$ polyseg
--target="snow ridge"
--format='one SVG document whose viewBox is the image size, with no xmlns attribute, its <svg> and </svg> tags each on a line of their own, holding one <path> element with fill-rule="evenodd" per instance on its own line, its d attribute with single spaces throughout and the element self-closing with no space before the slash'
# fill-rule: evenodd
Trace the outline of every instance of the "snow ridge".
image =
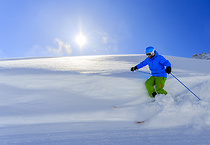
<svg viewBox="0 0 210 145">
<path fill-rule="evenodd" d="M 192 57 L 192 58 L 199 59 L 201 59 L 210 60 L 210 52 L 206 53 L 198 54 L 194 54 Z"/>
</svg>

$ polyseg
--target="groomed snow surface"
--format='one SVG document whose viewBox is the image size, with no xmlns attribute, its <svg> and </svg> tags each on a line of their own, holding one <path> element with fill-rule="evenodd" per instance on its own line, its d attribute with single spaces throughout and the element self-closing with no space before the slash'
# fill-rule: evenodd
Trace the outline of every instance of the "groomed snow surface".
<svg viewBox="0 0 210 145">
<path fill-rule="evenodd" d="M 173 77 L 169 74 L 165 85 L 168 95 L 158 95 L 155 102 L 152 102 L 147 93 L 144 83 L 150 76 L 148 67 L 143 68 L 135 72 L 131 72 L 130 68 L 145 59 L 146 55 L 119 55 L 115 56 L 94 56 L 72 57 L 46 58 L 34 58 L 6 59 L 0 61 L 0 145 L 15 144 L 23 145 L 27 144 L 40 145 L 129 145 L 210 145 L 210 61 L 176 57 L 165 56 L 172 64 L 172 72 L 178 78 L 198 96 L 202 100 L 200 101 L 194 96 Z M 136 124 L 135 121 L 146 121 L 141 124 Z M 119 108 L 113 108 L 114 105 Z"/>
</svg>

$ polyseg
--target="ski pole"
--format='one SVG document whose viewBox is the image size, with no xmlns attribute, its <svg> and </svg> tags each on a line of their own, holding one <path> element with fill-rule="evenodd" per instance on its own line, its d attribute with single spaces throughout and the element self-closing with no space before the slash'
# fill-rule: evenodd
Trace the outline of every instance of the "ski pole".
<svg viewBox="0 0 210 145">
<path fill-rule="evenodd" d="M 194 94 L 186 85 L 183 84 L 185 83 L 183 83 L 176 77 L 175 76 L 173 73 L 169 73 L 177 80 L 186 88 L 196 97 L 200 100 L 201 100 L 196 94 L 195 96 L 195 92 Z"/>
<path fill-rule="evenodd" d="M 137 72 L 145 73 L 146 74 L 151 74 L 149 72 L 145 72 L 145 71 L 138 70 Z"/>
</svg>

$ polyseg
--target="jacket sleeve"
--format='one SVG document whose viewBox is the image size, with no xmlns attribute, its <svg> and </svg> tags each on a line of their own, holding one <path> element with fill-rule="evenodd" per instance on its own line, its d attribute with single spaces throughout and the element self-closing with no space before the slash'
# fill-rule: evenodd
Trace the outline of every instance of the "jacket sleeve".
<svg viewBox="0 0 210 145">
<path fill-rule="evenodd" d="M 171 68 L 171 63 L 162 56 L 161 57 L 160 63 L 167 67 L 170 66 Z"/>
<path fill-rule="evenodd" d="M 138 69 L 139 69 L 147 65 L 148 64 L 146 60 L 145 58 L 145 60 L 141 62 L 137 65 L 136 65 Z"/>
</svg>

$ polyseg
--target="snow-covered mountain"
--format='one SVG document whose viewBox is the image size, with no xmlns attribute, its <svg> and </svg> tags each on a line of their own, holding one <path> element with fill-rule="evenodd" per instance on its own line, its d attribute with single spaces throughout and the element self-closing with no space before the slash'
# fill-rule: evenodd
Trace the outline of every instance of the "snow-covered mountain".
<svg viewBox="0 0 210 145">
<path fill-rule="evenodd" d="M 165 85 L 168 95 L 158 95 L 155 102 L 151 103 L 143 82 L 150 76 L 148 67 L 143 68 L 135 72 L 131 72 L 130 68 L 145 59 L 146 55 L 117 55 L 115 56 L 94 56 L 72 57 L 46 58 L 32 58 L 10 59 L 0 61 L 0 144 L 4 145 L 17 144 L 23 145 L 28 144 L 50 145 L 57 144 L 61 145 L 65 144 L 78 145 L 120 145 L 124 145 L 155 144 L 159 145 L 166 144 L 174 145 L 199 144 L 204 145 L 210 144 L 210 90 L 210 61 L 167 56 L 166 57 L 172 64 L 172 72 L 178 78 L 198 96 L 201 100 L 200 101 L 193 95 L 175 79 L 169 74 Z M 135 124 L 136 121 L 146 121 L 142 124 Z M 119 107 L 118 109 L 113 109 L 113 105 Z"/>
<path fill-rule="evenodd" d="M 194 54 L 192 57 L 192 58 L 199 59 L 201 59 L 210 60 L 210 52 L 206 53 L 198 54 Z"/>
</svg>

